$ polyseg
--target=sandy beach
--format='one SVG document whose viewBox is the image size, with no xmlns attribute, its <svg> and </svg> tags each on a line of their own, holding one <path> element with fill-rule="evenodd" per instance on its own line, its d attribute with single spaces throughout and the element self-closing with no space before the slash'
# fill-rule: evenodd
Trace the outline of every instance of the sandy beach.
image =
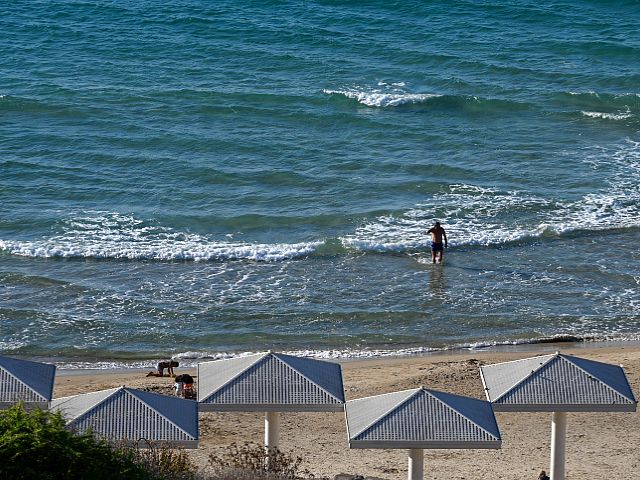
<svg viewBox="0 0 640 480">
<path fill-rule="evenodd" d="M 610 347 L 596 344 L 589 348 L 570 346 L 542 346 L 510 351 L 482 351 L 436 354 L 424 356 L 342 362 L 347 400 L 422 386 L 429 388 L 484 399 L 478 366 L 486 364 L 551 353 L 556 350 L 598 361 L 623 365 L 636 397 L 640 391 L 640 347 L 634 344 L 618 344 Z M 497 451 L 464 451 L 446 450 L 425 452 L 425 477 L 441 479 L 496 478 L 501 479 L 535 479 L 541 469 L 548 470 L 551 415 L 546 413 L 516 414 L 498 413 L 497 417 L 503 440 L 502 449 Z M 341 472 L 392 480 L 406 478 L 407 459 L 405 450 L 348 450 L 344 415 L 339 413 L 282 414 L 281 449 L 304 458 L 306 467 L 317 476 L 333 477 Z M 623 480 L 637 480 L 640 476 L 640 414 L 636 413 L 568 414 L 566 477 L 572 480 L 603 478 Z M 252 413 L 200 413 L 200 448 L 189 453 L 198 465 L 206 471 L 209 454 L 233 442 L 263 442 L 264 416 Z M 146 377 L 144 372 L 134 371 L 111 373 L 99 371 L 76 374 L 60 371 L 57 377 L 54 396 L 59 397 L 125 385 L 171 395 L 173 383 L 171 378 Z M 196 373 L 192 370 L 177 369 L 177 373 Z"/>
</svg>

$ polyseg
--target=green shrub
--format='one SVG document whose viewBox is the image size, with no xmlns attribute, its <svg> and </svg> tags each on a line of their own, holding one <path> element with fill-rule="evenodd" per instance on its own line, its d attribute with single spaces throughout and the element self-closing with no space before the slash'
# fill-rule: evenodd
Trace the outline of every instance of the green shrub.
<svg viewBox="0 0 640 480">
<path fill-rule="evenodd" d="M 31 479 L 46 480 L 62 479 L 67 480 L 114 480 L 118 479 L 137 480 L 186 479 L 195 478 L 195 471 L 183 452 L 176 453 L 167 448 L 151 449 L 147 451 L 129 448 L 115 447 L 102 440 L 98 440 L 91 434 L 77 434 L 66 429 L 64 420 L 61 414 L 38 410 L 27 412 L 20 404 L 4 411 L 0 411 L 0 478 L 15 480 Z"/>
</svg>

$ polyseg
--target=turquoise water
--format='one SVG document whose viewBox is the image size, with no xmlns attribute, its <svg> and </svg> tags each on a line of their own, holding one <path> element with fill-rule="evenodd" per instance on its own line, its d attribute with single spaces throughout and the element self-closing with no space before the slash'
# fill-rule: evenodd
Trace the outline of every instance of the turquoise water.
<svg viewBox="0 0 640 480">
<path fill-rule="evenodd" d="M 636 2 L 455 2 L 183 2 L 102 1 L 12 2 L 0 5 L 0 329 L 0 354 L 53 360 L 63 365 L 138 365 L 168 355 L 188 361 L 270 349 L 333 357 L 419 352 L 434 349 L 546 341 L 560 336 L 577 340 L 640 340 L 640 5 Z M 444 223 L 450 242 L 444 266 L 430 266 L 427 230 L 436 219 Z"/>
</svg>

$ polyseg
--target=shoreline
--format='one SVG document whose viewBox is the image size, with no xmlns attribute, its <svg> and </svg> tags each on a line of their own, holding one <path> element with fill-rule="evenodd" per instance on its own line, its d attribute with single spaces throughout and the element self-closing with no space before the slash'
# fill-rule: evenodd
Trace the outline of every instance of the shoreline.
<svg viewBox="0 0 640 480">
<path fill-rule="evenodd" d="M 420 357 L 448 356 L 477 354 L 485 352 L 494 353 L 513 353 L 538 352 L 552 353 L 558 350 L 585 350 L 609 348 L 640 347 L 640 340 L 604 340 L 600 341 L 588 340 L 581 340 L 577 341 L 547 341 L 532 343 L 504 344 L 489 346 L 473 347 L 446 348 L 414 353 L 393 353 L 377 354 L 373 353 L 369 356 L 343 357 L 326 357 L 309 355 L 320 360 L 340 363 L 363 362 L 381 360 L 406 359 Z M 137 365 L 146 361 L 136 362 L 131 366 L 127 367 L 125 362 L 112 364 L 108 361 L 100 360 L 92 363 L 106 365 L 101 367 L 57 367 L 57 375 L 80 375 L 84 373 L 111 373 L 144 372 L 155 370 L 157 362 L 163 359 L 149 360 L 146 366 Z M 193 359 L 185 363 L 180 357 L 176 358 L 181 364 L 180 368 L 188 368 L 195 369 L 198 363 L 208 362 L 260 353 L 267 350 L 257 350 L 250 352 L 241 352 L 229 354 L 218 358 L 209 358 Z M 27 357 L 15 356 L 19 358 L 53 364 L 55 360 L 49 357 L 46 360 L 40 357 Z M 302 356 L 306 356 L 300 351 L 281 351 L 281 353 Z M 91 364 L 91 361 L 83 361 L 82 364 Z"/>
<path fill-rule="evenodd" d="M 479 369 L 481 365 L 553 353 L 557 351 L 607 363 L 622 364 L 636 399 L 640 394 L 640 345 L 633 343 L 606 344 L 602 343 L 587 343 L 597 348 L 585 348 L 574 343 L 530 345 L 526 348 L 492 349 L 440 352 L 423 355 L 361 359 L 341 361 L 346 400 L 415 388 L 422 385 L 431 389 L 485 400 Z M 503 440 L 502 450 L 493 451 L 463 450 L 425 450 L 425 472 L 432 472 L 430 478 L 457 479 L 486 477 L 506 480 L 536 478 L 541 469 L 548 470 L 551 415 L 544 413 L 495 413 Z M 356 474 L 387 480 L 405 479 L 407 470 L 406 450 L 349 450 L 343 413 L 286 413 L 281 416 L 281 450 L 303 458 L 303 465 L 318 477 L 332 478 L 341 473 Z M 619 480 L 635 480 L 635 472 L 640 469 L 636 446 L 640 444 L 640 414 L 632 413 L 568 413 L 567 479 L 615 478 Z M 201 412 L 199 416 L 200 440 L 198 449 L 186 453 L 203 472 L 207 474 L 209 454 L 218 453 L 233 443 L 242 444 L 247 441 L 261 443 L 264 436 L 264 414 L 236 412 Z M 126 385 L 135 388 L 172 395 L 173 379 L 169 377 L 146 377 L 147 370 L 126 369 L 119 371 L 95 370 L 57 375 L 54 392 L 56 398 Z M 177 367 L 176 374 L 195 371 L 192 367 Z"/>
</svg>

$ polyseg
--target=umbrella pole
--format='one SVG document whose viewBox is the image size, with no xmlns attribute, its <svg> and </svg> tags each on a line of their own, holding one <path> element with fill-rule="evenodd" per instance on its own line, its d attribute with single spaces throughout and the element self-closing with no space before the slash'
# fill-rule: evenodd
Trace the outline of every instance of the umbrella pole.
<svg viewBox="0 0 640 480">
<path fill-rule="evenodd" d="M 408 480 L 423 480 L 424 476 L 424 453 L 423 449 L 408 449 Z"/>
<path fill-rule="evenodd" d="M 278 412 L 266 412 L 265 417 L 265 445 L 267 457 L 267 469 L 270 469 L 270 459 L 274 450 L 278 448 L 280 432 L 280 416 Z"/>
<path fill-rule="evenodd" d="M 565 454 L 567 421 L 565 412 L 553 412 L 552 417 L 551 442 L 551 452 L 550 475 L 551 480 L 564 480 L 565 476 Z"/>
</svg>

